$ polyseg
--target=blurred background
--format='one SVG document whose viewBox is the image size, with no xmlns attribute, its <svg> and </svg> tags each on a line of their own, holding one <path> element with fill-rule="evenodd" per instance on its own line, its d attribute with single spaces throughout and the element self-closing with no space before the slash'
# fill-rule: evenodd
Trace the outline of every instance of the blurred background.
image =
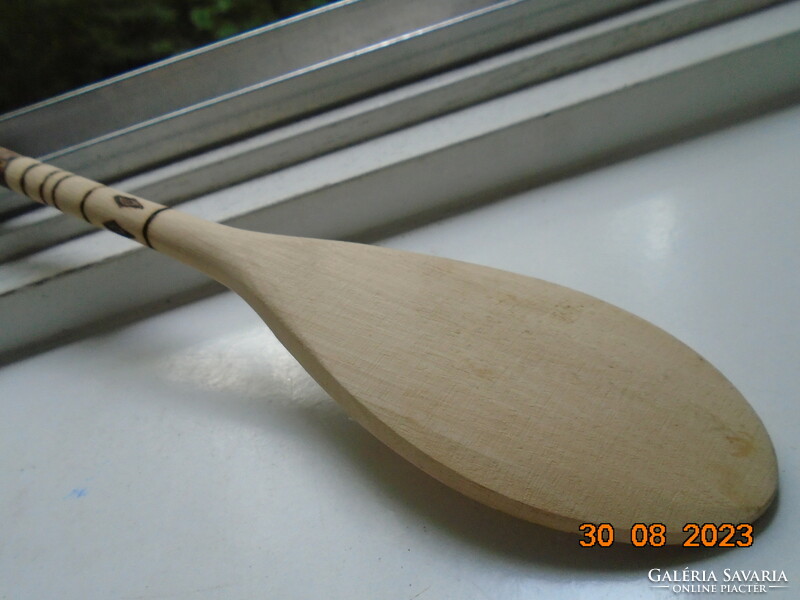
<svg viewBox="0 0 800 600">
<path fill-rule="evenodd" d="M 333 0 L 140 0 L 133 2 L 126 0 L 4 0 L 0 24 L 0 70 L 4 85 L 0 87 L 0 114 L 22 107 L 185 51 L 331 3 Z"/>
</svg>

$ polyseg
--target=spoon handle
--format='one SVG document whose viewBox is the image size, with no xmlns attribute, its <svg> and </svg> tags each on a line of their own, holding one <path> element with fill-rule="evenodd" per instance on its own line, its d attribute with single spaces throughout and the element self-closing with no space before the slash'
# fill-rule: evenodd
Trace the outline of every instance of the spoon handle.
<svg viewBox="0 0 800 600">
<path fill-rule="evenodd" d="M 207 221 L 116 189 L 0 147 L 0 184 L 35 201 L 58 209 L 65 213 L 84 220 L 94 226 L 105 229 L 159 251 L 203 272 L 230 287 L 230 283 L 225 266 L 225 259 L 232 244 L 241 243 L 242 233 L 223 225 Z"/>
<path fill-rule="evenodd" d="M 96 182 L 0 147 L 0 182 L 15 192 L 22 194 L 37 202 L 57 208 L 63 212 L 82 219 L 97 227 L 101 227 L 147 246 L 153 247 L 148 235 L 151 224 L 158 214 L 169 208 L 165 206 L 119 191 Z"/>
</svg>

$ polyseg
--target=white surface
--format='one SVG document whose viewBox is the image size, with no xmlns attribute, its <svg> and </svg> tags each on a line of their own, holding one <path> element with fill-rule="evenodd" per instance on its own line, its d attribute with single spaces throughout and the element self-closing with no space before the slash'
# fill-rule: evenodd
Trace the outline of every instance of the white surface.
<svg viewBox="0 0 800 600">
<path fill-rule="evenodd" d="M 800 336 L 800 221 L 798 151 L 800 147 L 800 107 L 700 139 L 495 203 L 385 241 L 387 245 L 483 263 L 548 279 L 595 295 L 651 320 L 698 350 L 732 380 L 760 414 L 773 438 L 780 462 L 780 496 L 775 508 L 759 523 L 753 548 L 727 551 L 579 547 L 578 538 L 517 521 L 461 497 L 405 463 L 354 424 L 303 372 L 240 300 L 229 293 L 186 306 L 0 369 L 0 598 L 318 598 L 455 599 L 504 598 L 667 598 L 673 593 L 649 587 L 648 568 L 737 569 L 785 569 L 790 588 L 767 593 L 768 597 L 800 598 L 797 541 L 799 460 L 797 449 Z"/>
</svg>

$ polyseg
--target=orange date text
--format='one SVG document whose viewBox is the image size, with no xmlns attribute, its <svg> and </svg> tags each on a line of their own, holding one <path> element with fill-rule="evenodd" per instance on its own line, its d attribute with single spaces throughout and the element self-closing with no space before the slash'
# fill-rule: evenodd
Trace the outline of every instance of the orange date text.
<svg viewBox="0 0 800 600">
<path fill-rule="evenodd" d="M 688 547 L 716 547 L 720 548 L 749 547 L 754 544 L 753 525 L 746 523 L 735 524 L 727 523 L 718 524 L 708 523 L 686 523 L 681 530 L 685 536 L 681 546 Z M 637 548 L 648 547 L 659 547 L 667 545 L 667 527 L 661 523 L 635 523 L 625 534 L 625 539 L 621 540 Z M 614 526 L 608 523 L 584 523 L 579 526 L 579 531 L 582 535 L 579 544 L 584 547 L 610 547 L 618 537 Z"/>
</svg>

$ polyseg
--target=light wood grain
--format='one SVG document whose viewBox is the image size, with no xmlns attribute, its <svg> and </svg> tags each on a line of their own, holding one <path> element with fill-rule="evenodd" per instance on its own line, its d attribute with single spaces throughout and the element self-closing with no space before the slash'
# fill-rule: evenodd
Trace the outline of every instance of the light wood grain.
<svg viewBox="0 0 800 600">
<path fill-rule="evenodd" d="M 524 519 L 576 534 L 582 522 L 613 524 L 619 541 L 628 541 L 633 523 L 664 523 L 670 544 L 685 540 L 684 523 L 746 523 L 761 515 L 776 493 L 777 461 L 768 433 L 746 400 L 712 365 L 668 333 L 627 312 L 579 292 L 533 278 L 461 262 L 371 246 L 241 231 L 198 219 L 138 198 L 141 208 L 116 200 L 122 193 L 103 187 L 84 197 L 97 184 L 77 177 L 66 179 L 53 196 L 51 187 L 63 176 L 31 159 L 0 154 L 0 171 L 10 187 L 102 226 L 115 221 L 129 236 L 214 277 L 242 296 L 322 387 L 375 436 L 429 474 L 478 501 Z"/>
</svg>

